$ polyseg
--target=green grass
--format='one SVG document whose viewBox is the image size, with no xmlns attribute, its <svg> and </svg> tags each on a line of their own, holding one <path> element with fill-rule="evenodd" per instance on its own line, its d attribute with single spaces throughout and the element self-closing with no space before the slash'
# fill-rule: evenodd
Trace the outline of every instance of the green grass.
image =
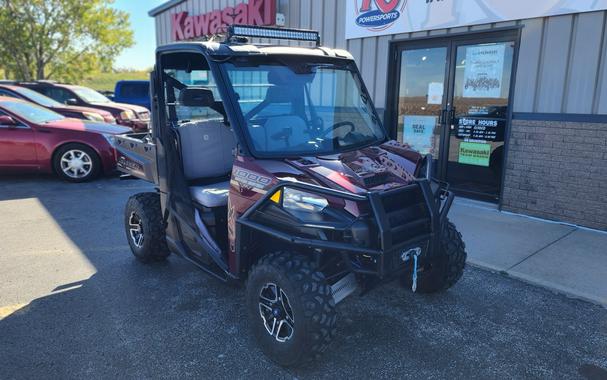
<svg viewBox="0 0 607 380">
<path fill-rule="evenodd" d="M 79 84 L 88 87 L 101 91 L 114 91 L 115 83 L 120 80 L 145 80 L 149 79 L 148 71 L 122 71 L 120 72 L 116 72 L 100 73 L 94 74 L 80 82 Z"/>
</svg>

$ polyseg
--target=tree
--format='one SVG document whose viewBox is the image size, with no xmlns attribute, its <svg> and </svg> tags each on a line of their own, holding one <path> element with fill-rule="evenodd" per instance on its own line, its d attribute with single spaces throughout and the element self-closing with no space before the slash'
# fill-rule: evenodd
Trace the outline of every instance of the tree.
<svg viewBox="0 0 607 380">
<path fill-rule="evenodd" d="M 96 70 L 111 68 L 115 58 L 124 49 L 133 45 L 133 33 L 130 26 L 129 15 L 125 12 L 110 7 L 114 0 L 0 0 L 0 67 L 13 78 L 18 80 L 49 79 L 76 81 Z"/>
</svg>

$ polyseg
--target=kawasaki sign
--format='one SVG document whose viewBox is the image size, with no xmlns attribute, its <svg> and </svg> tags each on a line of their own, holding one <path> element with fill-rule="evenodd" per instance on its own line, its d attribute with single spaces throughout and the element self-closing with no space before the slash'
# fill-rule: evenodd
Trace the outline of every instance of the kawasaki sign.
<svg viewBox="0 0 607 380">
<path fill-rule="evenodd" d="M 607 0 L 347 0 L 345 34 L 347 39 L 438 29 L 498 22 L 575 13 L 603 10 L 607 9 Z"/>
<path fill-rule="evenodd" d="M 231 6 L 201 14 L 195 15 L 190 15 L 186 12 L 175 13 L 171 15 L 171 39 L 175 41 L 194 39 L 215 34 L 224 31 L 227 25 L 235 24 L 248 25 L 274 25 L 276 18 L 276 0 L 249 0 L 248 3 L 242 3 L 233 7 Z"/>
</svg>

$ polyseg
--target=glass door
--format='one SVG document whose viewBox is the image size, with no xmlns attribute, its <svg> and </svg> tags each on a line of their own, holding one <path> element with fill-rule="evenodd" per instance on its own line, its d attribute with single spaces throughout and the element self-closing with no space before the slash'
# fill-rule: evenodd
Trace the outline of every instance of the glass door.
<svg viewBox="0 0 607 380">
<path fill-rule="evenodd" d="M 397 78 L 392 86 L 395 97 L 388 111 L 388 123 L 392 124 L 395 137 L 423 154 L 432 153 L 435 162 L 433 177 L 448 182 L 457 194 L 492 201 L 499 201 L 503 173 L 505 136 L 511 114 L 510 109 L 511 78 L 519 35 L 519 31 L 513 30 L 447 37 L 430 38 L 407 42 L 397 47 L 395 64 L 390 71 Z"/>
<path fill-rule="evenodd" d="M 451 99 L 448 114 L 449 135 L 448 142 L 448 158 L 446 172 L 446 179 L 457 192 L 489 200 L 499 200 L 504 160 L 504 138 L 509 116 L 509 101 L 512 67 L 515 48 L 515 41 L 473 44 L 454 43 L 452 54 L 452 74 L 453 78 L 450 90 Z"/>
<path fill-rule="evenodd" d="M 424 154 L 432 154 L 435 162 L 440 159 L 441 138 L 444 118 L 442 118 L 446 100 L 446 84 L 448 56 L 448 45 L 434 47 L 408 48 L 400 51 L 400 79 L 398 87 L 397 116 L 397 140 L 408 144 L 414 149 Z M 435 177 L 437 165 L 433 165 Z"/>
</svg>

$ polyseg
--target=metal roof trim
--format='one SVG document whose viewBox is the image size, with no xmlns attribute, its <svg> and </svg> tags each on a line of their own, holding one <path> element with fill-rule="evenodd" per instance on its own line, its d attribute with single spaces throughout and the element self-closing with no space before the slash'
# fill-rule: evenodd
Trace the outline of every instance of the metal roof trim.
<svg viewBox="0 0 607 380">
<path fill-rule="evenodd" d="M 163 12 L 181 3 L 187 1 L 185 0 L 170 0 L 152 9 L 148 12 L 149 17 L 154 17 Z"/>
</svg>

